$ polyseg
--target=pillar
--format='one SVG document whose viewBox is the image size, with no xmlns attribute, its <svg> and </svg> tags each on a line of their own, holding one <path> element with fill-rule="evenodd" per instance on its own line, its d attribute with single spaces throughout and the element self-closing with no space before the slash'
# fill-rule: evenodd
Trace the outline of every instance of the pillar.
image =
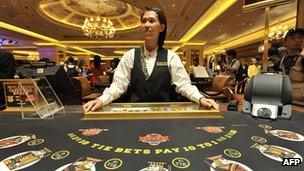
<svg viewBox="0 0 304 171">
<path fill-rule="evenodd" d="M 204 50 L 202 46 L 194 46 L 188 45 L 183 47 L 184 59 L 182 59 L 186 62 L 185 67 L 188 72 L 189 72 L 190 66 L 193 65 L 192 62 L 194 58 L 198 58 L 199 60 L 199 65 L 204 66 Z"/>
<path fill-rule="evenodd" d="M 52 46 L 54 45 L 48 46 L 40 46 L 39 44 L 38 48 L 38 52 L 39 52 L 40 59 L 43 58 L 47 58 L 51 61 L 56 62 L 54 63 L 59 64 L 60 59 L 61 60 L 65 60 L 66 59 L 66 55 L 65 48 L 56 46 L 57 45 Z"/>
<path fill-rule="evenodd" d="M 300 28 L 304 28 L 304 0 L 297 0 L 297 21 L 296 26 Z"/>
</svg>

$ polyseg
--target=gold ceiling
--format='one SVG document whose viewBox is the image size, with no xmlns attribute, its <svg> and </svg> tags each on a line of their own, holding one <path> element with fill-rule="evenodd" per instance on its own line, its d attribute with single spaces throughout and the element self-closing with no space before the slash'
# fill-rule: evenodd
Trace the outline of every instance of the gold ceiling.
<svg viewBox="0 0 304 171">
<path fill-rule="evenodd" d="M 51 21 L 55 21 L 56 24 L 62 24 L 74 27 L 78 29 L 82 26 L 85 19 L 85 17 L 95 16 L 99 16 L 106 17 L 112 20 L 114 26 L 117 31 L 129 30 L 136 28 L 140 26 L 140 21 L 139 19 L 142 12 L 139 8 L 123 2 L 116 0 L 44 0 L 39 3 L 39 11 L 42 16 Z"/>
</svg>

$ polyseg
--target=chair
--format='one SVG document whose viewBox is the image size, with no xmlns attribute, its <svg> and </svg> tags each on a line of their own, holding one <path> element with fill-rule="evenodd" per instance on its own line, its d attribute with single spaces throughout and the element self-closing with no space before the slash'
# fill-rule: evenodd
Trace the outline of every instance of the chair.
<svg viewBox="0 0 304 171">
<path fill-rule="evenodd" d="M 212 84 L 211 88 L 206 90 L 202 90 L 203 95 L 208 98 L 217 99 L 223 99 L 228 100 L 229 94 L 228 88 L 228 84 L 231 78 L 229 75 L 218 75 L 216 76 L 215 76 L 212 82 Z"/>
<path fill-rule="evenodd" d="M 88 79 L 86 77 L 82 77 L 80 76 L 78 77 L 73 77 L 76 79 L 81 83 L 82 101 L 84 102 L 96 99 L 98 97 L 102 94 L 101 92 L 97 92 L 96 88 L 95 91 L 91 86 Z"/>
</svg>

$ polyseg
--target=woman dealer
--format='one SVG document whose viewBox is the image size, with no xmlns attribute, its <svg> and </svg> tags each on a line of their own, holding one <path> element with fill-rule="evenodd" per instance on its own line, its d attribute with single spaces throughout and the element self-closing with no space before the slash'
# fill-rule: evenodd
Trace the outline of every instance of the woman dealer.
<svg viewBox="0 0 304 171">
<path fill-rule="evenodd" d="M 172 88 L 171 84 L 175 85 L 175 91 L 195 102 L 207 107 L 212 107 L 218 110 L 219 106 L 213 99 L 208 99 L 203 97 L 195 86 L 191 85 L 190 79 L 178 55 L 174 52 L 163 48 L 164 41 L 166 36 L 167 26 L 166 18 L 163 12 L 157 8 L 148 8 L 141 16 L 142 29 L 145 42 L 141 48 L 132 49 L 125 53 L 117 67 L 114 76 L 111 86 L 104 91 L 102 96 L 98 97 L 98 98 L 83 105 L 84 111 L 87 112 L 96 110 L 118 98 L 126 92 L 130 90 L 130 102 L 165 102 L 171 101 L 170 93 Z"/>
</svg>

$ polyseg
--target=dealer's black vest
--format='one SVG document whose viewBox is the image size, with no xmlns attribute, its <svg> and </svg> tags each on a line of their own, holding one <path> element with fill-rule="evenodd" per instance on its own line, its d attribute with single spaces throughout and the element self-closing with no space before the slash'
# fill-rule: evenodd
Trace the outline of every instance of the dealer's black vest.
<svg viewBox="0 0 304 171">
<path fill-rule="evenodd" d="M 167 58 L 168 50 L 162 48 L 158 49 L 156 60 L 152 73 L 146 81 L 142 68 L 141 61 L 140 48 L 135 48 L 135 54 L 133 68 L 131 71 L 131 81 L 129 89 L 130 89 L 130 102 L 166 102 L 170 101 L 171 83 L 171 75 L 168 67 Z"/>
</svg>

